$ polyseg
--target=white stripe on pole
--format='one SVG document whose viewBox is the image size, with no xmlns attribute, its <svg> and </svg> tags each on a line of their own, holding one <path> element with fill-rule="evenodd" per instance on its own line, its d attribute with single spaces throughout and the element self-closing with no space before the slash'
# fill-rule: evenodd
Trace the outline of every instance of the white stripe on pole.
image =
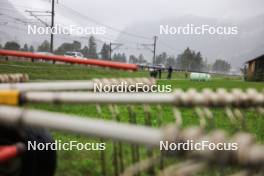
<svg viewBox="0 0 264 176">
<path fill-rule="evenodd" d="M 0 84 L 0 90 L 6 89 L 5 90 L 13 89 L 17 89 L 21 91 L 36 91 L 51 90 L 49 91 L 58 90 L 93 90 L 94 84 L 92 81 L 60 81 L 56 82 L 40 82 L 22 83 L 13 83 Z"/>
<path fill-rule="evenodd" d="M 173 103 L 175 99 L 172 93 L 117 93 L 100 93 L 80 92 L 27 92 L 23 94 L 23 99 L 24 97 L 27 102 L 46 102 L 44 103 L 53 102 L 78 103 L 106 103 L 123 104 L 127 103 L 130 104 L 143 103 L 150 104 L 157 103 L 155 104 Z"/>
<path fill-rule="evenodd" d="M 76 116 L 50 112 L 35 110 L 28 110 L 15 107 L 5 106 L 0 106 L 0 122 L 4 124 L 17 124 L 36 127 L 40 127 L 63 131 L 76 133 L 79 134 L 83 134 L 88 136 L 97 137 L 116 140 L 132 143 L 145 145 L 158 146 L 160 141 L 162 140 L 162 135 L 161 130 L 137 125 L 127 124 L 110 121 L 103 120 L 92 118 L 83 118 Z"/>
<path fill-rule="evenodd" d="M 151 86 L 149 85 L 154 85 L 156 84 L 156 80 L 152 78 L 147 78 L 141 77 L 143 78 L 112 78 L 98 79 L 94 79 L 86 81 L 59 81 L 41 82 L 21 83 L 6 83 L 0 84 L 0 90 L 5 90 L 14 89 L 22 91 L 51 91 L 58 90 L 56 91 L 65 90 L 93 90 L 94 88 L 94 84 L 99 85 L 97 84 L 106 85 L 120 85 L 124 84 L 129 85 L 135 85 L 138 83 L 142 83 L 140 84 Z"/>
<path fill-rule="evenodd" d="M 75 103 L 100 103 L 127 104 L 172 104 L 178 106 L 208 106 L 221 107 L 225 106 L 246 107 L 253 107 L 264 106 L 264 94 L 255 90 L 247 90 L 246 92 L 242 92 L 242 90 L 228 92 L 219 90 L 215 92 L 204 89 L 203 91 L 199 92 L 195 90 L 191 90 L 184 92 L 179 89 L 173 92 L 169 93 L 146 93 L 142 92 L 138 93 L 102 93 L 80 92 L 28 92 L 22 93 L 22 100 L 25 100 L 27 102 L 52 102 Z"/>
</svg>

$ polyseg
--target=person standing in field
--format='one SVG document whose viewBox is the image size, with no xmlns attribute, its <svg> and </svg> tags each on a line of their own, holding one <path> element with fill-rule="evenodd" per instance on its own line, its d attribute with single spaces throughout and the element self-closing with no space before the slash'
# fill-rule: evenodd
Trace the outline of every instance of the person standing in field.
<svg viewBox="0 0 264 176">
<path fill-rule="evenodd" d="M 172 67 L 173 66 L 169 66 L 168 70 L 168 74 L 167 79 L 171 79 L 173 70 Z"/>
<path fill-rule="evenodd" d="M 161 79 L 162 73 L 161 67 L 158 68 L 158 73 L 159 79 Z"/>
<path fill-rule="evenodd" d="M 186 80 L 188 77 L 188 73 L 189 72 L 185 71 L 185 76 Z"/>
</svg>

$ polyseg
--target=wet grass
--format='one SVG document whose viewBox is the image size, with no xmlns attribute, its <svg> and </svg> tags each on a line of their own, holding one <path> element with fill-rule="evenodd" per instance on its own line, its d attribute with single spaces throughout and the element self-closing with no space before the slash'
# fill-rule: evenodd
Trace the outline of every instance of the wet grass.
<svg viewBox="0 0 264 176">
<path fill-rule="evenodd" d="M 0 73 L 28 73 L 31 80 L 69 80 L 74 79 L 81 80 L 106 77 L 140 77 L 149 75 L 147 71 L 133 72 L 126 72 L 124 71 L 74 65 L 56 65 L 45 63 L 40 63 L 4 62 L 0 62 Z M 58 159 L 57 176 L 83 176 L 97 176 L 101 175 L 100 158 L 100 151 L 80 151 L 74 150 L 72 151 L 58 151 Z M 236 88 L 243 88 L 241 89 L 254 88 L 260 90 L 264 88 L 264 83 L 245 82 L 238 77 L 214 76 L 211 82 L 194 82 L 184 79 L 184 73 L 173 73 L 174 80 L 159 80 L 157 84 L 171 84 L 173 88 L 180 88 L 184 89 L 195 88 L 197 89 L 208 88 L 216 89 L 221 87 L 229 89 Z M 243 129 L 253 134 L 261 144 L 264 140 L 264 118 L 258 114 L 253 110 L 240 110 L 245 113 L 246 121 L 246 128 L 242 128 L 241 121 L 237 121 L 236 125 L 232 125 L 229 120 L 224 114 L 223 109 L 212 109 L 214 116 L 214 127 L 225 130 L 229 135 Z M 110 112 L 108 106 L 102 105 L 103 117 L 99 116 L 97 112 L 94 104 L 85 104 L 79 105 L 61 104 L 57 105 L 45 104 L 29 104 L 24 105 L 31 108 L 77 115 L 85 118 L 89 117 L 94 118 L 101 118 L 113 120 Z M 159 116 L 160 112 L 156 106 L 151 106 L 151 122 L 153 127 L 160 127 L 158 119 L 161 118 L 162 126 L 175 122 L 171 106 L 162 106 L 162 115 Z M 88 138 L 80 135 L 76 135 L 53 131 L 52 132 L 54 138 L 63 142 L 76 141 L 84 143 L 96 142 L 100 142 L 99 139 Z M 199 126 L 199 121 L 193 109 L 187 108 L 181 108 L 183 119 L 183 127 L 195 126 Z M 106 145 L 106 165 L 107 175 L 113 175 L 113 156 L 112 154 L 113 146 L 111 141 L 105 139 Z M 221 173 L 225 175 L 236 169 L 228 167 L 223 170 L 215 169 L 210 169 L 198 175 L 218 175 Z M 145 124 L 145 113 L 142 106 L 138 105 L 134 107 L 138 124 Z M 119 106 L 121 122 L 129 123 L 129 119 L 127 105 Z M 131 157 L 130 146 L 124 143 L 124 162 L 126 166 L 131 165 Z M 146 151 L 144 145 L 140 150 L 143 159 L 146 157 Z M 163 79 L 167 75 L 163 73 Z"/>
</svg>

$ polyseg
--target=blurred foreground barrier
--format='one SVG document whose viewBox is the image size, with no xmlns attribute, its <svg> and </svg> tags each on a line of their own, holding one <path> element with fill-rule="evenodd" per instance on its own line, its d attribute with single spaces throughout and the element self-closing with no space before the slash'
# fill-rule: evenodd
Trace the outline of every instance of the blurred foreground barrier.
<svg viewBox="0 0 264 176">
<path fill-rule="evenodd" d="M 191 89 L 185 92 L 177 88 L 174 92 L 170 93 L 104 93 L 78 92 L 22 92 L 19 97 L 21 103 L 31 102 L 35 102 L 56 103 L 84 103 L 119 104 L 170 104 L 179 107 L 195 107 L 199 106 L 206 107 L 264 107 L 264 93 L 253 89 L 249 89 L 245 91 L 238 89 L 234 89 L 228 92 L 224 89 L 219 89 L 215 92 L 209 89 L 205 89 L 200 92 L 195 90 Z"/>
<path fill-rule="evenodd" d="M 3 90 L 9 90 L 30 91 L 47 91 L 74 90 L 94 90 L 95 85 L 100 86 L 107 86 L 111 87 L 113 85 L 121 85 L 121 87 L 133 85 L 135 86 L 136 84 L 140 83 L 143 85 L 152 86 L 150 85 L 155 85 L 156 83 L 155 79 L 151 78 L 106 78 L 104 79 L 94 79 L 87 81 L 61 81 L 41 82 L 21 83 L 12 83 L 0 84 L 0 91 Z"/>
<path fill-rule="evenodd" d="M 108 121 L 91 118 L 84 119 L 77 116 L 64 115 L 64 114 L 32 110 L 27 110 L 13 107 L 5 106 L 0 106 L 0 118 L 1 124 L 17 124 L 30 126 L 37 127 L 41 127 L 71 132 L 95 137 L 108 138 L 127 142 L 140 144 L 147 145 L 159 145 L 159 141 L 161 140 L 161 136 L 160 130 L 147 127 L 128 124 L 123 124 L 116 122 L 112 121 Z"/>
<path fill-rule="evenodd" d="M 253 136 L 247 133 L 239 132 L 230 137 L 223 131 L 217 130 L 207 133 L 202 129 L 198 127 L 191 127 L 184 129 L 179 128 L 178 126 L 173 124 L 163 128 L 159 129 L 110 121 L 90 118 L 83 118 L 75 116 L 61 114 L 42 111 L 30 110 L 13 107 L 4 106 L 0 106 L 0 120 L 1 124 L 15 125 L 20 126 L 40 127 L 80 134 L 89 136 L 115 140 L 125 142 L 156 147 L 160 146 L 160 141 L 165 141 L 171 144 L 185 143 L 192 140 L 194 144 L 199 143 L 205 140 L 212 144 L 216 145 L 220 143 L 233 143 L 237 144 L 237 148 L 233 150 L 220 150 L 216 147 L 212 149 L 209 145 L 203 150 L 184 150 L 182 147 L 177 150 L 164 150 L 163 153 L 171 157 L 175 156 L 184 157 L 191 160 L 179 167 L 175 166 L 170 166 L 161 171 L 160 175 L 190 175 L 195 173 L 206 167 L 208 165 L 214 165 L 222 167 L 231 165 L 241 167 L 251 174 L 254 173 L 263 174 L 264 162 L 264 145 L 256 144 Z M 124 175 L 135 175 L 144 170 L 146 170 L 154 164 L 158 163 L 154 157 L 152 160 L 141 161 L 133 166 L 124 171 Z"/>
<path fill-rule="evenodd" d="M 251 123 L 247 117 L 249 112 L 254 116 L 264 116 L 264 92 L 253 89 L 242 90 L 240 89 L 233 89 L 229 91 L 225 89 L 218 89 L 214 91 L 210 89 L 204 89 L 200 91 L 193 89 L 185 91 L 178 89 L 170 93 L 102 93 L 80 92 L 47 92 L 35 91 L 18 91 L 19 87 L 14 90 L 0 90 L 0 104 L 18 105 L 29 102 L 36 103 L 89 103 L 94 104 L 98 115 L 102 119 L 90 118 L 86 118 L 70 115 L 5 106 L 0 106 L 0 124 L 13 127 L 19 129 L 31 127 L 36 128 L 46 128 L 94 137 L 102 142 L 105 140 L 113 140 L 107 144 L 113 146 L 108 150 L 100 151 L 101 175 L 113 175 L 117 176 L 121 174 L 125 176 L 139 175 L 143 172 L 148 175 L 152 176 L 157 174 L 161 176 L 186 176 L 195 175 L 200 172 L 214 168 L 220 169 L 220 173 L 224 167 L 232 167 L 231 171 L 239 171 L 236 175 L 240 176 L 263 175 L 264 171 L 264 146 L 261 144 L 257 144 L 253 136 L 245 132 Z M 211 144 L 216 145 L 220 143 L 233 143 L 237 144 L 237 148 L 233 150 L 220 150 L 216 148 L 210 150 L 209 145 L 202 150 L 184 149 L 180 147 L 176 150 L 170 148 L 167 150 L 156 150 L 161 147 L 160 141 L 166 142 L 170 147 L 190 141 L 194 144 L 206 141 Z M 183 128 L 183 119 L 180 107 L 186 107 L 192 109 L 190 114 L 199 117 L 200 127 L 193 127 Z M 214 117 L 214 112 L 209 109 L 217 107 L 221 113 L 221 119 L 226 116 L 231 124 L 232 132 L 231 136 L 224 131 L 215 129 L 218 119 Z M 95 82 L 102 83 L 107 85 L 113 82 L 116 83 L 115 79 L 107 79 L 103 80 L 92 80 Z M 165 117 L 168 121 L 170 111 L 173 116 L 173 123 L 163 127 Z M 20 90 L 30 90 L 30 86 L 26 87 L 20 87 Z M 111 169 L 109 170 L 107 163 L 111 163 Z M 260 118 L 255 118 L 258 124 Z M 127 160 L 129 153 L 131 160 Z M 151 126 L 162 127 L 160 128 L 154 128 Z M 8 132 L 2 136 L 8 136 Z M 175 162 L 169 162 L 172 158 Z M 133 106 L 139 104 L 143 106 Z M 167 105 L 171 105 L 169 110 Z M 136 125 L 140 123 L 145 125 Z M 127 117 L 124 118 L 127 112 Z"/>
<path fill-rule="evenodd" d="M 29 76 L 26 74 L 17 73 L 15 74 L 0 74 L 0 83 L 12 83 L 25 82 L 29 81 Z"/>
<path fill-rule="evenodd" d="M 13 158 L 17 157 L 17 156 L 25 151 L 25 145 L 22 143 L 17 143 L 16 145 L 4 146 L 0 146 L 0 164 L 5 162 Z"/>
<path fill-rule="evenodd" d="M 99 59 L 94 59 L 78 58 L 70 57 L 55 55 L 35 54 L 37 53 L 25 52 L 21 51 L 7 50 L 0 49 L 0 55 L 5 56 L 11 56 L 27 58 L 36 59 L 56 61 L 78 64 L 91 65 L 103 67 L 107 67 L 111 68 L 129 70 L 137 70 L 137 65 L 135 64 L 130 64 L 117 62 L 98 60 Z"/>
</svg>

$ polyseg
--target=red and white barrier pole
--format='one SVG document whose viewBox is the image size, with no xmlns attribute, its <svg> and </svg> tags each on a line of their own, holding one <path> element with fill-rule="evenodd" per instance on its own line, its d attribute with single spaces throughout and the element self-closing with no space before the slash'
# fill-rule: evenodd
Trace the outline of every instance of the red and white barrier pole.
<svg viewBox="0 0 264 176">
<path fill-rule="evenodd" d="M 117 69 L 132 70 L 134 71 L 137 70 L 137 65 L 133 64 L 122 63 L 109 61 L 105 61 L 96 59 L 84 59 L 69 57 L 66 56 L 52 55 L 39 54 L 28 52 L 19 51 L 9 50 L 5 50 L 1 49 L 0 51 L 0 55 L 5 56 L 9 56 L 22 57 L 36 59 L 48 60 L 64 62 L 71 63 L 89 65 L 91 65 L 103 67 L 108 67 Z"/>
<path fill-rule="evenodd" d="M 17 156 L 22 153 L 25 149 L 25 145 L 21 143 L 17 143 L 16 145 L 4 146 L 0 146 L 0 163 L 3 163 Z"/>
</svg>

